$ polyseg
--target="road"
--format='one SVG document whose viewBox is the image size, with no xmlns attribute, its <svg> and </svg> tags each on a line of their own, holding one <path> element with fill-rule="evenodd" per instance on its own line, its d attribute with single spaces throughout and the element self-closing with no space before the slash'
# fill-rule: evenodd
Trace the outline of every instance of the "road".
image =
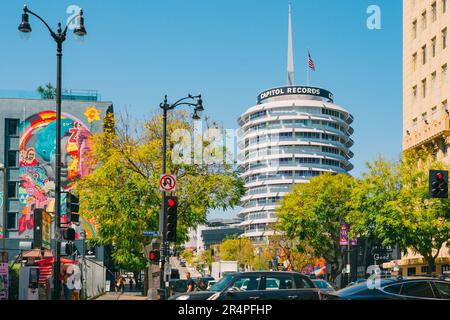
<svg viewBox="0 0 450 320">
<path fill-rule="evenodd" d="M 180 266 L 179 261 L 176 257 L 170 257 L 170 263 L 173 269 L 178 269 L 180 273 L 180 279 L 186 279 L 186 272 L 190 272 L 192 278 L 201 277 L 201 274 L 193 268 L 191 267 L 184 267 Z"/>
</svg>

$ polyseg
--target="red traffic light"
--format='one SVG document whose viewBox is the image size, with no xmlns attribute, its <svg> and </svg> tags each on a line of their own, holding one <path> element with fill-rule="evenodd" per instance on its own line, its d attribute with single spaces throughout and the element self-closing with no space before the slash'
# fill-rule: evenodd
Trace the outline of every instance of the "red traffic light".
<svg viewBox="0 0 450 320">
<path fill-rule="evenodd" d="M 151 263 L 158 263 L 160 258 L 160 254 L 158 250 L 153 250 L 151 251 L 150 251 L 149 255 L 149 259 Z"/>
<path fill-rule="evenodd" d="M 168 206 L 171 207 L 175 206 L 175 201 L 173 199 L 169 199 L 167 202 Z"/>
<path fill-rule="evenodd" d="M 443 172 L 442 174 L 441 172 L 437 174 L 437 178 L 438 180 L 442 180 L 444 177 Z"/>
</svg>

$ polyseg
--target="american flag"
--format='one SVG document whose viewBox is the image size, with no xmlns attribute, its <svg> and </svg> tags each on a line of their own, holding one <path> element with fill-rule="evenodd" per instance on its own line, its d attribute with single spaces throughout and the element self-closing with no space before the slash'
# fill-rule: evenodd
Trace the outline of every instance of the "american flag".
<svg viewBox="0 0 450 320">
<path fill-rule="evenodd" d="M 308 53 L 308 64 L 310 69 L 314 71 L 315 71 L 315 66 L 313 61 L 309 52 Z"/>
</svg>

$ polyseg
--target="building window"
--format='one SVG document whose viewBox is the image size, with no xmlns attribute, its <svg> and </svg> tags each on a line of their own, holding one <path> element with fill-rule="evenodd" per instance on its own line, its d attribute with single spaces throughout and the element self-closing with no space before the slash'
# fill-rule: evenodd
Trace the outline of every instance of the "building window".
<svg viewBox="0 0 450 320">
<path fill-rule="evenodd" d="M 17 229 L 17 213 L 15 212 L 8 212 L 7 219 L 7 229 Z"/>
<path fill-rule="evenodd" d="M 446 13 L 447 5 L 447 0 L 442 0 L 442 13 Z"/>
<path fill-rule="evenodd" d="M 413 72 L 416 71 L 417 65 L 417 53 L 414 53 L 412 57 L 412 66 Z"/>
<path fill-rule="evenodd" d="M 421 269 L 421 273 L 426 274 L 428 273 L 429 267 L 427 266 L 422 266 Z M 436 272 L 436 266 L 433 266 L 432 271 L 432 272 Z"/>
<path fill-rule="evenodd" d="M 426 54 L 426 46 L 425 44 L 422 48 L 422 64 L 426 64 L 427 59 Z"/>
<path fill-rule="evenodd" d="M 436 88 L 436 72 L 433 72 L 431 75 L 431 91 L 434 92 Z"/>
<path fill-rule="evenodd" d="M 417 86 L 415 86 L 412 88 L 413 102 L 414 103 L 418 102 L 417 101 Z"/>
<path fill-rule="evenodd" d="M 17 119 L 6 119 L 6 123 L 7 131 L 8 136 L 19 136 L 19 120 Z"/>
<path fill-rule="evenodd" d="M 425 30 L 427 26 L 427 13 L 428 12 L 424 11 L 421 16 L 422 16 L 422 30 Z"/>
<path fill-rule="evenodd" d="M 422 81 L 422 97 L 425 98 L 426 98 L 427 93 L 426 90 L 427 85 L 427 81 L 428 80 L 424 79 Z"/>
<path fill-rule="evenodd" d="M 427 112 L 426 114 L 426 112 L 422 114 L 422 121 L 426 124 L 428 124 Z"/>
<path fill-rule="evenodd" d="M 443 50 L 445 50 L 447 46 L 447 28 L 446 28 L 442 30 L 442 46 Z"/>
<path fill-rule="evenodd" d="M 414 21 L 413 22 L 412 28 L 413 38 L 416 39 L 417 37 L 417 20 L 416 20 Z"/>
<path fill-rule="evenodd" d="M 436 37 L 435 37 L 431 40 L 432 52 L 432 57 L 435 57 L 436 55 Z"/>
<path fill-rule="evenodd" d="M 17 199 L 17 183 L 15 182 L 8 182 L 7 186 L 7 190 L 8 198 L 11 199 Z"/>
<path fill-rule="evenodd" d="M 449 113 L 447 100 L 446 100 L 442 102 L 442 112 L 445 114 L 450 115 L 447 113 Z"/>
<path fill-rule="evenodd" d="M 432 108 L 432 120 L 436 120 L 438 119 L 437 106 L 436 106 Z"/>
<path fill-rule="evenodd" d="M 436 21 L 437 17 L 437 6 L 435 1 L 431 6 L 431 12 L 432 18 L 432 22 Z"/>
<path fill-rule="evenodd" d="M 407 276 L 411 276 L 416 275 L 416 267 L 411 267 L 407 268 Z"/>
<path fill-rule="evenodd" d="M 13 151 L 9 150 L 7 154 L 7 166 L 10 167 L 18 167 L 18 151 Z"/>
<path fill-rule="evenodd" d="M 416 117 L 414 120 L 413 118 L 413 130 L 416 131 L 417 131 L 417 123 L 418 121 Z"/>
</svg>

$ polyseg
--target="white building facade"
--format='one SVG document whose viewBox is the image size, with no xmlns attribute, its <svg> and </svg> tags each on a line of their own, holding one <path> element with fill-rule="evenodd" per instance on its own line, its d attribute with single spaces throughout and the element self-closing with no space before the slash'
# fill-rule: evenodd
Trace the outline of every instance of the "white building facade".
<svg viewBox="0 0 450 320">
<path fill-rule="evenodd" d="M 257 104 L 246 111 L 237 121 L 240 127 L 238 148 L 242 177 L 245 181 L 246 194 L 242 199 L 242 209 L 240 213 L 245 231 L 243 235 L 249 238 L 255 243 L 265 243 L 274 232 L 271 225 L 276 222 L 276 207 L 279 200 L 291 190 L 294 184 L 308 182 L 310 178 L 327 172 L 347 174 L 353 167 L 349 160 L 354 156 L 350 149 L 354 143 L 351 137 L 354 131 L 352 127 L 353 117 L 346 109 L 334 103 L 333 96 L 329 91 L 319 88 L 303 86 L 289 86 L 266 90 L 259 94 Z"/>
</svg>

